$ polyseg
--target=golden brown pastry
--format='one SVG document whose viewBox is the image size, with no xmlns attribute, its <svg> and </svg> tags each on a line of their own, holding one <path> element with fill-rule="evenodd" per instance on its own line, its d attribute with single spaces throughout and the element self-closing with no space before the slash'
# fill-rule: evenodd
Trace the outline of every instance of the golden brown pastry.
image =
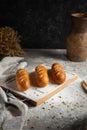
<svg viewBox="0 0 87 130">
<path fill-rule="evenodd" d="M 87 80 L 83 80 L 82 82 L 82 86 L 86 93 L 87 91 Z"/>
<path fill-rule="evenodd" d="M 66 74 L 62 65 L 58 63 L 54 63 L 52 66 L 51 71 L 52 69 L 52 77 L 55 83 L 60 84 L 61 84 L 65 81 L 66 77 Z"/>
<path fill-rule="evenodd" d="M 47 71 L 45 67 L 41 65 L 40 65 L 36 67 L 35 70 L 35 76 L 37 84 L 39 87 L 43 87 L 47 85 L 48 85 L 49 81 L 48 75 Z"/>
<path fill-rule="evenodd" d="M 18 88 L 18 90 L 23 91 L 25 91 L 30 88 L 30 80 L 29 73 L 24 69 L 19 69 L 18 71 L 17 69 L 16 76 L 16 84 Z"/>
</svg>

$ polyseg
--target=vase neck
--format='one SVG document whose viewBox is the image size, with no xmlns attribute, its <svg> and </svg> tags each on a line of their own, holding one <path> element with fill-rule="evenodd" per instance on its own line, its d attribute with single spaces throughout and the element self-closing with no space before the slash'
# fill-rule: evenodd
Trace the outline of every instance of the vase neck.
<svg viewBox="0 0 87 130">
<path fill-rule="evenodd" d="M 85 19 L 80 19 L 72 18 L 72 29 L 77 31 L 78 32 L 87 32 L 87 20 Z"/>
</svg>

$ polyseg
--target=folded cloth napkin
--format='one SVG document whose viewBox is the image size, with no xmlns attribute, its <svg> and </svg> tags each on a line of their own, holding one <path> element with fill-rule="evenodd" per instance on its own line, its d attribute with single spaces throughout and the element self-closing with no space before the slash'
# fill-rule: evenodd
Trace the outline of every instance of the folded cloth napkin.
<svg viewBox="0 0 87 130">
<path fill-rule="evenodd" d="M 16 98 L 11 94 L 11 96 L 7 97 L 7 96 L 3 89 L 0 87 L 0 127 L 4 130 L 22 130 L 22 129 L 26 122 L 27 118 L 28 109 L 27 105 L 23 103 L 23 102 Z M 16 109 L 18 108 L 20 111 L 21 112 L 17 113 L 16 114 L 16 116 L 14 115 L 13 114 L 15 110 Z M 7 106 L 6 108 L 6 103 L 9 107 L 10 105 L 10 109 L 12 106 L 13 112 L 13 113 L 10 111 L 9 110 Z M 13 107 L 13 105 L 15 106 L 17 107 Z M 18 114 L 18 116 L 17 115 Z"/>
<path fill-rule="evenodd" d="M 17 70 L 17 69 L 24 68 L 27 66 L 27 62 L 25 61 L 23 57 L 7 57 L 3 58 L 0 62 L 0 82 L 2 80 L 6 80 L 6 78 L 8 78 L 10 76 L 14 75 Z"/>
<path fill-rule="evenodd" d="M 4 130 L 22 130 L 24 125 L 25 125 L 26 119 L 27 121 L 28 106 L 20 100 L 16 98 L 15 98 L 10 92 L 8 97 L 6 93 L 0 86 L 0 128 L 2 128 Z M 20 57 L 6 57 L 1 61 L 0 62 L 0 82 L 4 81 L 9 76 L 13 75 L 17 69 L 22 68 L 24 68 L 27 64 L 28 63 L 24 61 L 24 58 Z"/>
</svg>

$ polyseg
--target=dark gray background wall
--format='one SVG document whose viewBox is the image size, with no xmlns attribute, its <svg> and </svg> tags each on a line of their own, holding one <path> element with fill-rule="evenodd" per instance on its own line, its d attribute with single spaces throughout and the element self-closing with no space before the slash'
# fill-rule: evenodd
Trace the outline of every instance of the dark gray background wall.
<svg viewBox="0 0 87 130">
<path fill-rule="evenodd" d="M 69 15 L 73 12 L 87 12 L 87 1 L 85 0 L 0 0 L 0 27 L 4 26 L 8 26 L 12 27 L 16 30 L 18 31 L 18 32 L 21 36 L 21 44 L 23 48 L 66 48 L 66 38 L 68 31 L 69 31 L 71 22 L 70 17 Z"/>
</svg>

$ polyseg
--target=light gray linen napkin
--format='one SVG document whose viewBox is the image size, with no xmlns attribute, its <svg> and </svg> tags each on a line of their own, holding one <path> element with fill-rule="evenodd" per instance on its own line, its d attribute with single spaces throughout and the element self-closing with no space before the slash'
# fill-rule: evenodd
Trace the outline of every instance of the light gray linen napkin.
<svg viewBox="0 0 87 130">
<path fill-rule="evenodd" d="M 0 87 L 0 127 L 4 130 L 22 130 L 22 129 L 25 124 L 27 119 L 28 109 L 27 105 L 25 104 L 21 101 L 13 96 L 12 93 L 8 98 L 7 96 L 3 89 Z M 16 110 L 16 115 L 14 115 L 15 113 L 15 109 L 19 109 L 19 111 Z M 12 108 L 12 112 L 11 110 Z M 9 108 L 11 109 L 8 109 Z"/>
<path fill-rule="evenodd" d="M 15 98 L 10 92 L 8 97 L 6 93 L 0 86 L 0 129 L 7 130 L 22 130 L 24 125 L 25 125 L 26 119 L 27 121 L 28 106 L 20 100 L 16 98 Z M 23 57 L 6 57 L 0 61 L 0 84 L 3 80 L 3 82 L 10 76 L 16 73 L 15 72 L 15 71 L 20 68 L 24 68 L 27 64 L 27 62 L 25 62 Z"/>
</svg>

